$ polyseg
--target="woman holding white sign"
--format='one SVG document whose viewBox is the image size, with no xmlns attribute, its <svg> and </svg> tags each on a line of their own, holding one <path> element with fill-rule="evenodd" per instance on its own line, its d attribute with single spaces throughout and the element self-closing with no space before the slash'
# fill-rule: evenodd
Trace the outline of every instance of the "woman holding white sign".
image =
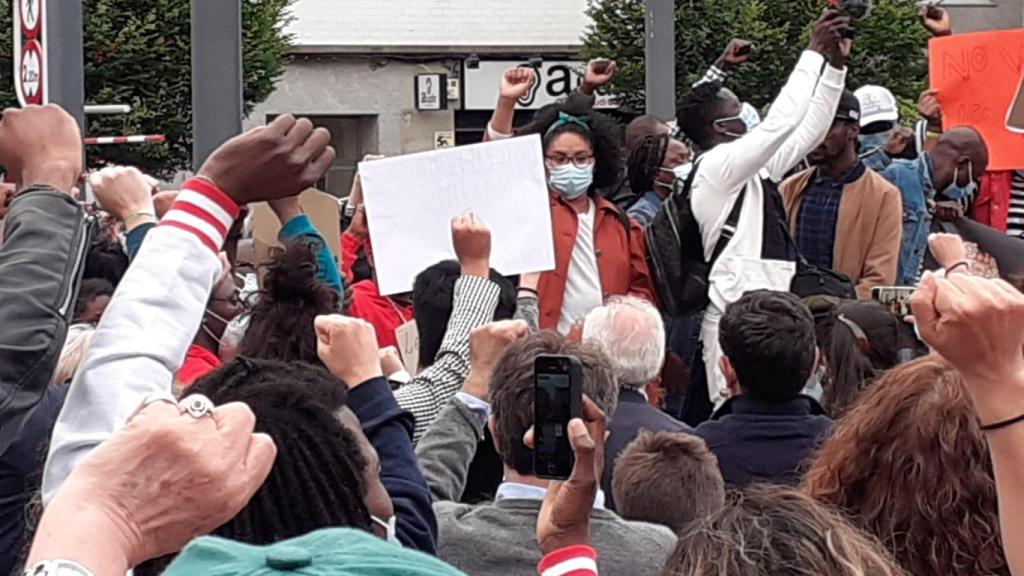
<svg viewBox="0 0 1024 576">
<path fill-rule="evenodd" d="M 596 190 L 615 184 L 621 171 L 621 156 L 617 126 L 610 118 L 590 110 L 589 102 L 583 102 L 574 95 L 566 102 L 548 106 L 538 111 L 533 122 L 519 132 L 524 134 L 539 133 L 542 138 L 551 205 L 556 268 L 541 275 L 536 290 L 540 314 L 538 326 L 542 329 L 556 329 L 564 335 L 592 309 L 602 305 L 609 297 L 630 294 L 654 301 L 654 294 L 646 262 L 643 229 L 612 203 L 596 194 Z M 535 80 L 534 70 L 527 68 L 515 68 L 506 71 L 503 77 L 499 101 L 487 132 L 489 140 L 513 136 L 512 117 L 516 101 L 529 90 Z M 520 288 L 533 293 L 532 288 Z"/>
</svg>

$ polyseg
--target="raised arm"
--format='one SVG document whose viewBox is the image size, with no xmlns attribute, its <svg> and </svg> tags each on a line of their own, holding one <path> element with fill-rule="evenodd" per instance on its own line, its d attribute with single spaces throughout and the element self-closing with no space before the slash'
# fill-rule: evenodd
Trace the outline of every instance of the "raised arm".
<svg viewBox="0 0 1024 576">
<path fill-rule="evenodd" d="M 317 280 L 325 283 L 340 295 L 344 293 L 343 281 L 336 261 L 326 241 L 310 219 L 302 210 L 297 196 L 271 201 L 269 204 L 282 225 L 277 238 L 284 244 L 297 241 L 309 242 L 313 247 L 315 257 L 317 264 Z"/>
<path fill-rule="evenodd" d="M 97 329 L 90 348 L 74 380 L 53 434 L 43 480 L 43 501 L 49 501 L 81 459 L 102 442 L 117 432 L 148 395 L 170 395 L 173 374 L 180 366 L 199 327 L 209 294 L 220 268 L 219 251 L 241 204 L 295 194 L 312 184 L 329 168 L 334 156 L 327 130 L 313 128 L 311 122 L 283 115 L 269 125 L 251 130 L 223 144 L 204 164 L 196 178 L 185 183 L 172 208 L 143 244 L 139 257 L 130 266 Z M 275 196 L 263 196 L 254 190 L 272 190 Z"/>
<path fill-rule="evenodd" d="M 81 138 L 75 121 L 56 105 L 19 110 L 6 109 L 0 122 L 0 161 L 16 179 L 18 193 L 10 203 L 4 219 L 4 238 L 0 255 L 0 453 L 5 451 L 46 391 L 66 337 L 87 249 L 91 240 L 91 227 L 70 192 L 81 171 Z"/>
<path fill-rule="evenodd" d="M 418 441 L 451 397 L 458 391 L 470 370 L 470 331 L 492 321 L 498 304 L 500 288 L 489 279 L 490 232 L 483 224 L 468 216 L 454 219 L 452 225 L 453 244 L 462 268 L 462 276 L 455 283 L 453 309 L 442 344 L 434 363 L 409 383 L 396 391 L 395 395 L 399 405 L 413 414 L 415 418 L 414 441 Z"/>
<path fill-rule="evenodd" d="M 804 120 L 820 77 L 826 54 L 831 45 L 839 41 L 847 20 L 833 10 L 827 10 L 815 24 L 809 47 L 801 56 L 789 78 L 761 124 L 738 140 L 717 146 L 705 154 L 702 160 L 697 178 L 713 183 L 715 190 L 727 190 L 735 194 L 739 193 L 744 183 L 764 169 Z"/>
<path fill-rule="evenodd" d="M 506 70 L 502 76 L 499 99 L 485 134 L 485 140 L 494 140 L 511 137 L 513 133 L 513 126 L 515 107 L 518 100 L 528 93 L 536 80 L 536 72 L 531 68 L 517 67 Z"/>
</svg>

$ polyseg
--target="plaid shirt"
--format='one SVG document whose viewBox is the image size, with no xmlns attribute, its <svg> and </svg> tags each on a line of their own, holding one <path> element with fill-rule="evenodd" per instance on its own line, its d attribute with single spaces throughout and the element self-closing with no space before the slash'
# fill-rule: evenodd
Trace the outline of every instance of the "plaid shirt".
<svg viewBox="0 0 1024 576">
<path fill-rule="evenodd" d="M 417 442 L 447 403 L 460 389 L 469 372 L 469 336 L 473 329 L 493 321 L 499 298 L 500 287 L 486 278 L 471 276 L 462 276 L 455 283 L 453 309 L 442 344 L 434 363 L 410 382 L 395 391 L 396 400 L 402 409 L 411 412 L 415 419 L 413 441 Z"/>
<path fill-rule="evenodd" d="M 859 160 L 853 167 L 834 179 L 822 173 L 820 169 L 816 170 L 805 193 L 799 209 L 796 234 L 796 242 L 803 257 L 812 265 L 822 268 L 832 269 L 835 240 L 835 234 L 840 203 L 845 185 L 856 181 L 864 175 L 867 166 Z"/>
</svg>

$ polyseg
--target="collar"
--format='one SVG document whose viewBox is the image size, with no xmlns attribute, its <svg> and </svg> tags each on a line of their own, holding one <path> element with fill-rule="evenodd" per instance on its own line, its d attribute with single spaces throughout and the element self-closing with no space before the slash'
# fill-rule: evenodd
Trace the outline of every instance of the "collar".
<svg viewBox="0 0 1024 576">
<path fill-rule="evenodd" d="M 828 183 L 837 186 L 844 186 L 860 179 L 866 173 L 866 166 L 862 160 L 858 159 L 850 168 L 834 178 L 828 176 L 823 173 L 819 167 L 815 169 L 814 180 L 816 184 Z"/>
<path fill-rule="evenodd" d="M 643 389 L 630 387 L 624 387 L 620 389 L 618 400 L 621 402 L 638 403 L 642 403 L 646 404 L 648 401 L 648 397 L 646 393 Z"/>
<path fill-rule="evenodd" d="M 495 502 L 506 500 L 529 500 L 542 501 L 546 495 L 547 489 L 540 487 L 511 482 L 502 482 L 499 486 L 495 494 Z M 596 509 L 605 509 L 605 497 L 603 491 L 599 489 L 596 495 L 593 508 Z"/>
<path fill-rule="evenodd" d="M 793 399 L 786 401 L 777 402 L 760 399 L 742 394 L 726 401 L 712 416 L 712 420 L 717 420 L 727 415 L 734 414 L 807 416 L 812 415 L 826 415 L 825 411 L 815 399 L 805 395 L 800 395 Z"/>
</svg>

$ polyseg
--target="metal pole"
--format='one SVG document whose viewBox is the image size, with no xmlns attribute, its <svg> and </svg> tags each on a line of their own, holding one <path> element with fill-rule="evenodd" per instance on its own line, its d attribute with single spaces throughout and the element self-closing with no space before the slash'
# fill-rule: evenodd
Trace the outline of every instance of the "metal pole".
<svg viewBox="0 0 1024 576">
<path fill-rule="evenodd" d="M 644 0 L 645 18 L 645 77 L 646 113 L 654 115 L 666 121 L 675 118 L 675 2 L 671 0 Z"/>
<path fill-rule="evenodd" d="M 207 157 L 222 143 L 241 132 L 243 116 L 241 16 L 241 0 L 191 0 L 192 117 L 193 131 L 193 168 L 197 171 Z"/>
<path fill-rule="evenodd" d="M 59 105 L 75 118 L 84 133 L 84 66 L 82 22 L 82 0 L 46 0 L 45 40 L 47 53 L 48 69 L 47 77 L 49 102 Z"/>
<path fill-rule="evenodd" d="M 131 106 L 126 104 L 110 104 L 106 105 L 85 105 L 84 110 L 86 115 L 99 115 L 122 114 L 127 114 L 131 112 Z"/>
</svg>

